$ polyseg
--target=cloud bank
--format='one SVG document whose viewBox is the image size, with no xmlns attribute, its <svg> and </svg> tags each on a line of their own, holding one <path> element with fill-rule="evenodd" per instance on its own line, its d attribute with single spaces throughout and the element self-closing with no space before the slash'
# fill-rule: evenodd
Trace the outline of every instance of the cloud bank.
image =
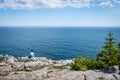
<svg viewBox="0 0 120 80">
<path fill-rule="evenodd" d="M 97 7 L 95 6 L 100 7 L 114 7 L 120 5 L 120 0 L 0 0 L 0 8 L 7 9 L 7 8 L 12 9 L 35 9 L 50 8 L 60 8 L 69 7 L 78 8 L 89 7 L 87 8 L 92 7 Z"/>
</svg>

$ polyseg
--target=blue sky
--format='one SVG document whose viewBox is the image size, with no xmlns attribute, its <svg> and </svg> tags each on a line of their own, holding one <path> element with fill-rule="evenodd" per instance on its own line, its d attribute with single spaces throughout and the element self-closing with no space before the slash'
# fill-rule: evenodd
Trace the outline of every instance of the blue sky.
<svg viewBox="0 0 120 80">
<path fill-rule="evenodd" d="M 120 26 L 120 0 L 0 0 L 0 26 Z"/>
</svg>

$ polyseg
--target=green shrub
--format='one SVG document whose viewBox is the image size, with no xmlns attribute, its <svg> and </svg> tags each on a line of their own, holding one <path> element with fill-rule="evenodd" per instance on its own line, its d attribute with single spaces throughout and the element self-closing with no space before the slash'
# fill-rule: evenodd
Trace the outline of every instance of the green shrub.
<svg viewBox="0 0 120 80">
<path fill-rule="evenodd" d="M 104 61 L 100 60 L 96 61 L 95 60 L 93 64 L 92 64 L 95 70 L 96 69 L 102 69 L 107 67 L 108 66 Z"/>
<path fill-rule="evenodd" d="M 72 69 L 76 70 L 80 70 L 84 71 L 88 70 L 89 66 L 91 66 L 91 60 L 87 57 L 77 57 L 79 58 L 75 58 L 73 62 L 72 64 L 71 62 L 70 66 L 72 67 Z"/>
</svg>

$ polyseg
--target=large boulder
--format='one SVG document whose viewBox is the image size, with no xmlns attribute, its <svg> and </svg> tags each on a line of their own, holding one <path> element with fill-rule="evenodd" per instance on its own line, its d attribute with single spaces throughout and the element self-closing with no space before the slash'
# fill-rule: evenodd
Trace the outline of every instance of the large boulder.
<svg viewBox="0 0 120 80">
<path fill-rule="evenodd" d="M 114 73 L 118 74 L 119 72 L 119 66 L 117 65 L 113 66 L 111 66 L 102 70 L 104 71 L 102 72 L 107 73 Z"/>
</svg>

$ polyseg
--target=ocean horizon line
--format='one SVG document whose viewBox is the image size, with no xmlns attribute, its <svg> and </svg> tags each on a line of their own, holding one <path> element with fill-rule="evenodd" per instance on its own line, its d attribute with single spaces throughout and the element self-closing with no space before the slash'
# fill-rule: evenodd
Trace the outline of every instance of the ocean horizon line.
<svg viewBox="0 0 120 80">
<path fill-rule="evenodd" d="M 120 26 L 0 26 L 1 29 L 3 27 L 8 28 L 6 27 L 10 28 L 12 27 L 15 28 L 13 27 L 18 28 L 120 28 Z"/>
</svg>

